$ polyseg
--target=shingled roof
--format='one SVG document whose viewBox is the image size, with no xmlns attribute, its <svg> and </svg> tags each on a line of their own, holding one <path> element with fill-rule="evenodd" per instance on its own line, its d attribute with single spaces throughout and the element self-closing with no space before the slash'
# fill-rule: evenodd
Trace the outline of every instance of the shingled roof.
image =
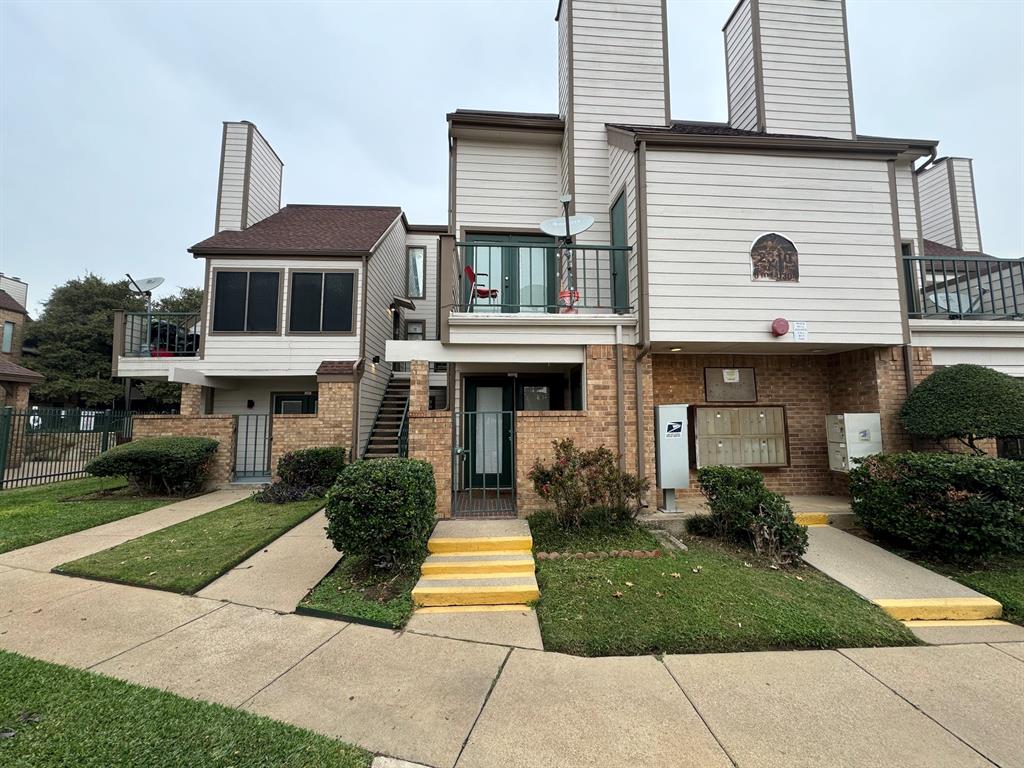
<svg viewBox="0 0 1024 768">
<path fill-rule="evenodd" d="M 37 383 L 45 380 L 43 375 L 0 357 L 0 380 L 5 382 L 9 381 L 29 383 Z"/>
<path fill-rule="evenodd" d="M 23 314 L 27 314 L 26 309 L 6 291 L 0 289 L 0 310 L 3 310 L 15 312 Z"/>
<path fill-rule="evenodd" d="M 192 246 L 188 251 L 196 255 L 237 254 L 261 254 L 345 256 L 369 255 L 372 248 L 402 212 L 400 207 L 387 206 L 304 205 L 292 204 L 242 231 L 223 231 Z"/>
</svg>

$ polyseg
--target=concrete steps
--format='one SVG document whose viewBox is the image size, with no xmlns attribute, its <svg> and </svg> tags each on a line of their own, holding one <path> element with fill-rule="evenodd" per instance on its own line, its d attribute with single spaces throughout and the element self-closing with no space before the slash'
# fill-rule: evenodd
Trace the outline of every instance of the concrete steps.
<svg viewBox="0 0 1024 768">
<path fill-rule="evenodd" d="M 422 566 L 421 577 L 411 595 L 416 605 L 436 609 L 468 610 L 474 607 L 521 606 L 539 599 L 539 590 L 535 576 L 531 537 L 527 523 L 521 520 L 495 521 L 442 521 L 438 523 L 428 543 L 429 556 Z"/>
</svg>

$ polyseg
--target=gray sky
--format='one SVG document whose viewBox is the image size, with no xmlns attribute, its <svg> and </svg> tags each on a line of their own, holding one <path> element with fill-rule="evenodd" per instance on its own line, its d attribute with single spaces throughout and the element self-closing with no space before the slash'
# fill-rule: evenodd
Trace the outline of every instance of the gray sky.
<svg viewBox="0 0 1024 768">
<path fill-rule="evenodd" d="M 256 123 L 284 160 L 284 202 L 401 205 L 415 223 L 444 223 L 446 216 L 446 112 L 458 107 L 532 111 L 557 111 L 556 0 L 275 3 L 205 2 L 69 3 L 0 1 L 0 270 L 30 282 L 30 309 L 35 311 L 56 284 L 91 271 L 105 277 L 163 275 L 170 287 L 200 284 L 201 268 L 184 249 L 212 233 L 222 120 L 247 119 Z M 1024 256 L 1024 0 L 847 0 L 857 124 L 859 133 L 941 139 L 941 153 L 973 157 L 985 250 L 996 255 Z M 668 0 L 672 111 L 675 119 L 726 120 L 722 27 L 735 0 Z"/>
</svg>

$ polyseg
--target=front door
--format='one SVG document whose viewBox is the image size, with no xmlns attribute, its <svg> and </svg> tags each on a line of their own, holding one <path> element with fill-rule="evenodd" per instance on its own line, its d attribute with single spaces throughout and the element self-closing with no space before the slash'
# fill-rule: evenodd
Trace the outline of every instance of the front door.
<svg viewBox="0 0 1024 768">
<path fill-rule="evenodd" d="M 628 278 L 627 225 L 626 194 L 624 190 L 616 200 L 611 209 L 610 214 L 611 243 L 612 247 L 611 255 L 612 298 L 616 313 L 627 312 Z"/>
<path fill-rule="evenodd" d="M 489 243 L 486 245 L 475 245 L 466 249 L 468 263 L 480 277 L 480 286 L 498 289 L 498 297 L 494 299 L 475 299 L 473 312 L 531 312 L 540 313 L 557 311 L 556 300 L 555 248 L 552 238 L 536 236 L 479 234 L 467 236 L 469 242 Z M 464 302 L 469 303 L 469 294 L 467 285 Z"/>
<path fill-rule="evenodd" d="M 465 411 L 463 415 L 462 447 L 464 454 L 464 482 L 467 489 L 495 489 L 512 487 L 514 408 L 514 394 L 513 379 L 507 378 L 467 378 L 465 382 Z"/>
</svg>

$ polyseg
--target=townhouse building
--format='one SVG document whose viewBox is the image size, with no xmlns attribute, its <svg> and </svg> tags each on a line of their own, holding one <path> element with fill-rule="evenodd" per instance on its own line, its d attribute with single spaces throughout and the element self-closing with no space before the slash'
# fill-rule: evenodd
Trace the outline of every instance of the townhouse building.
<svg viewBox="0 0 1024 768">
<path fill-rule="evenodd" d="M 447 115 L 449 142 L 448 222 L 438 226 L 411 226 L 398 207 L 280 206 L 281 161 L 251 123 L 225 124 L 215 235 L 189 249 L 206 263 L 206 305 L 196 318 L 121 317 L 115 374 L 182 382 L 182 418 L 142 429 L 233 432 L 234 477 L 265 477 L 281 452 L 305 445 L 341 443 L 363 456 L 402 454 L 426 459 L 434 465 L 441 516 L 526 515 L 540 506 L 528 476 L 535 461 L 549 459 L 553 439 L 570 438 L 583 447 L 607 446 L 618 454 L 623 469 L 651 478 L 650 506 L 693 491 L 690 477 L 701 464 L 728 464 L 761 468 L 769 485 L 788 494 L 842 494 L 856 435 L 833 435 L 842 414 L 876 414 L 867 435 L 873 449 L 889 451 L 910 447 L 897 415 L 908 391 L 937 366 L 971 361 L 1024 377 L 1024 264 L 984 253 L 970 159 L 940 157 L 936 140 L 869 136 L 857 132 L 844 0 L 741 0 L 723 26 L 729 122 L 673 120 L 669 103 L 668 34 L 664 0 L 561 0 L 558 4 L 558 110 L 543 114 L 459 109 Z M 556 225 L 569 217 L 570 238 Z"/>
</svg>

